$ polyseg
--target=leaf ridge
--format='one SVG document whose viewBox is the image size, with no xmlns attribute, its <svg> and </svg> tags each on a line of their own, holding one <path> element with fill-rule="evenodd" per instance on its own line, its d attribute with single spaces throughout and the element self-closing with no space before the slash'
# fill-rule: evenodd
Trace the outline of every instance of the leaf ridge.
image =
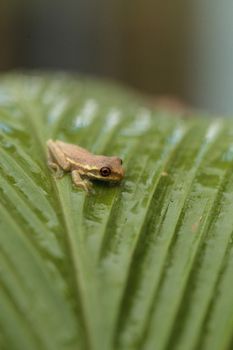
<svg viewBox="0 0 233 350">
<path fill-rule="evenodd" d="M 192 188 L 191 187 L 198 171 L 201 165 L 203 160 L 207 153 L 216 141 L 216 138 L 220 137 L 219 136 L 219 132 L 223 130 L 219 129 L 218 133 L 216 133 L 215 137 L 209 143 L 209 140 L 203 144 L 196 157 L 196 161 L 195 166 L 192 170 L 192 177 L 190 178 L 189 185 L 190 190 Z M 163 283 L 164 275 L 165 271 L 164 270 L 163 275 L 160 276 L 160 280 L 159 284 L 157 288 L 157 294 Z M 200 236 L 194 244 L 194 245 L 198 246 L 197 247 L 194 253 L 193 252 L 195 258 L 196 257 L 196 253 L 200 250 L 198 250 L 199 245 L 198 244 L 200 238 L 201 240 L 202 236 L 201 234 Z M 184 215 L 184 212 L 185 208 L 183 205 L 182 211 L 180 215 L 179 220 L 181 220 Z M 184 201 L 184 205 L 186 204 L 186 200 L 188 197 L 189 190 L 185 193 L 187 194 Z M 161 345 L 161 349 L 164 349 L 163 345 L 157 343 L 158 350 L 159 350 Z M 216 192 L 214 198 L 218 198 L 219 188 L 218 187 L 217 194 Z M 207 212 L 211 213 L 212 207 L 208 209 L 208 203 L 207 205 Z M 179 226 L 175 225 L 175 231 L 179 230 Z M 206 209 L 204 208 L 203 207 L 204 211 L 203 213 L 204 213 Z M 149 345 L 147 349 L 150 349 Z M 207 132 L 208 134 L 208 129 Z M 206 220 L 208 219 L 207 217 Z M 187 273 L 187 268 L 186 271 Z"/>
</svg>

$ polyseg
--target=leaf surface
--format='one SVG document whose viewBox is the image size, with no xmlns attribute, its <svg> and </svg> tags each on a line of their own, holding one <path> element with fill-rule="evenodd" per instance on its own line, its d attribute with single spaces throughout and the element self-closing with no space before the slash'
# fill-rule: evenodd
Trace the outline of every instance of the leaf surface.
<svg viewBox="0 0 233 350">
<path fill-rule="evenodd" d="M 233 255 L 232 251 L 233 211 L 233 122 L 229 120 L 192 117 L 172 116 L 167 112 L 148 107 L 142 97 L 112 84 L 58 74 L 53 76 L 45 75 L 5 75 L 0 80 L 0 330 L 0 349 L 23 350 L 51 349 L 62 350 L 132 350 L 192 350 L 227 350 L 233 347 Z M 46 141 L 50 138 L 77 144 L 96 154 L 113 155 L 122 157 L 126 175 L 122 183 L 114 186 L 101 183 L 94 183 L 94 193 L 87 194 L 74 188 L 69 173 L 61 179 L 55 178 L 47 167 Z"/>
</svg>

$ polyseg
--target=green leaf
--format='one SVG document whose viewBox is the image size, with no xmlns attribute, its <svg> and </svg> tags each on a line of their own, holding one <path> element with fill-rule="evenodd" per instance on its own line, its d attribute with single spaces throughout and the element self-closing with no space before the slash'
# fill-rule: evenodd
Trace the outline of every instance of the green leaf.
<svg viewBox="0 0 233 350">
<path fill-rule="evenodd" d="M 227 350 L 233 348 L 233 239 L 233 121 L 225 119 L 173 116 L 166 112 L 149 107 L 142 97 L 114 85 L 65 75 L 13 75 L 2 76 L 0 80 L 0 329 L 0 348 L 4 350 L 83 350 L 192 350 Z M 97 154 L 116 155 L 123 159 L 126 175 L 121 184 L 111 185 L 95 183 L 92 195 L 75 189 L 68 173 L 61 179 L 56 179 L 47 167 L 46 142 L 49 138 L 75 143 Z"/>
</svg>

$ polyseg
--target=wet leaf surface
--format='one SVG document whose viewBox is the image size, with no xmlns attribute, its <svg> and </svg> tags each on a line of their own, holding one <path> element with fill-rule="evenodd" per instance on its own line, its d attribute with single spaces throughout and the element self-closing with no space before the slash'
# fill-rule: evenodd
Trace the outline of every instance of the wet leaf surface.
<svg viewBox="0 0 233 350">
<path fill-rule="evenodd" d="M 60 74 L 52 76 L 38 75 L 6 75 L 0 79 L 0 337 L 0 349 L 23 350 L 45 349 L 132 350 L 231 349 L 233 345 L 233 251 L 232 247 L 233 217 L 233 121 L 195 117 L 186 119 L 157 110 L 149 110 L 141 97 L 111 84 Z M 88 194 L 73 188 L 69 173 L 61 179 L 54 178 L 46 165 L 46 141 L 50 138 L 78 144 L 97 154 L 116 155 L 123 159 L 126 175 L 121 184 L 111 186 L 101 183 L 94 183 L 94 193 Z"/>
</svg>

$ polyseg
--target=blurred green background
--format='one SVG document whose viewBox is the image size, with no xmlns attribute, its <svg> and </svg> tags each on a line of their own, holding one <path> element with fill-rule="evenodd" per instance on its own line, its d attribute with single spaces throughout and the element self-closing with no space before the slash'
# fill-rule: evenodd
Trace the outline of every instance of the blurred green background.
<svg viewBox="0 0 233 350">
<path fill-rule="evenodd" d="M 62 69 L 80 72 L 103 77 L 109 77 L 147 93 L 155 95 L 162 94 L 175 96 L 198 108 L 221 114 L 233 114 L 233 23 L 232 19 L 233 9 L 233 2 L 229 0 L 174 0 L 170 1 L 158 0 L 88 0 L 26 1 L 0 0 L 0 71 L 13 69 L 30 68 Z"/>
</svg>

